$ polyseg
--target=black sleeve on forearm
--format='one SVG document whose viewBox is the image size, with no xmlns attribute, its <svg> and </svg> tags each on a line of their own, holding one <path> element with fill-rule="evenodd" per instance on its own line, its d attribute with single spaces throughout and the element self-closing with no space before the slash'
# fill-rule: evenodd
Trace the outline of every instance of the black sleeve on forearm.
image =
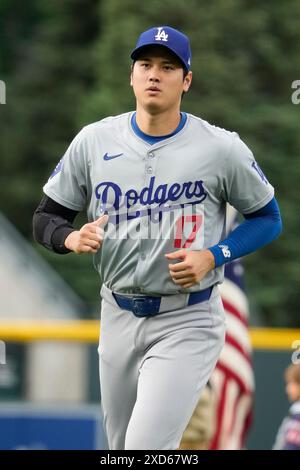
<svg viewBox="0 0 300 470">
<path fill-rule="evenodd" d="M 65 240 L 70 233 L 76 229 L 72 225 L 78 212 L 70 209 L 56 202 L 52 199 L 45 195 L 42 199 L 33 216 L 33 235 L 35 240 L 47 248 L 59 254 L 65 254 L 71 252 L 64 245 Z"/>
</svg>

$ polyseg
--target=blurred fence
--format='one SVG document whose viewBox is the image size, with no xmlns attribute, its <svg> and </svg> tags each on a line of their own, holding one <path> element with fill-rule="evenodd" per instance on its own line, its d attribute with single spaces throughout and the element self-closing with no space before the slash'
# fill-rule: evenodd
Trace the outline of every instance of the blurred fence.
<svg viewBox="0 0 300 470">
<path fill-rule="evenodd" d="M 72 423 L 78 423 L 76 410 L 71 420 L 69 416 L 57 417 L 54 412 L 60 409 L 62 404 L 59 397 L 63 395 L 63 400 L 71 400 L 66 406 L 78 405 L 82 410 L 87 406 L 98 406 L 100 420 L 100 394 L 99 390 L 97 346 L 100 329 L 98 320 L 72 320 L 52 321 L 20 321 L 16 322 L 4 321 L 0 322 L 0 339 L 3 346 L 2 350 L 6 355 L 0 364 L 0 424 L 0 431 L 10 424 L 10 439 L 6 442 L 15 442 L 15 446 L 23 445 L 18 429 L 23 417 L 27 423 L 27 429 L 35 429 L 39 432 L 38 424 L 29 422 L 27 406 L 31 401 L 31 409 L 41 407 L 40 395 L 43 407 L 47 401 L 47 391 L 49 387 L 55 389 L 55 381 L 65 384 L 54 395 L 57 404 L 52 410 L 51 425 L 49 421 L 51 413 L 47 408 L 38 416 L 41 423 L 46 416 L 45 426 L 51 430 L 55 422 L 60 426 L 72 427 Z M 285 394 L 283 376 L 284 369 L 294 360 L 300 360 L 300 329 L 285 329 L 253 328 L 249 331 L 254 350 L 253 359 L 256 387 L 254 421 L 247 443 L 247 449 L 271 449 L 278 427 L 289 406 Z M 71 348 L 76 347 L 84 348 L 85 353 L 79 356 L 75 350 L 70 350 L 71 363 L 65 356 L 65 350 L 60 348 L 61 343 Z M 57 373 L 54 363 L 60 360 L 67 362 L 68 373 Z M 35 382 L 34 376 L 37 376 L 40 390 L 30 395 L 27 390 L 31 382 Z M 3 413 L 9 401 L 14 403 L 11 414 Z M 97 429 L 92 418 L 87 425 L 91 431 Z M 38 444 L 50 449 L 54 441 L 49 444 Z M 78 378 L 74 385 L 71 381 L 76 374 Z M 36 444 L 29 443 L 24 447 L 31 448 Z M 29 348 L 35 348 L 34 353 L 28 354 Z M 105 440 L 101 433 L 100 447 Z M 50 357 L 53 362 L 47 363 L 45 358 Z M 58 354 L 53 357 L 53 346 Z M 80 393 L 74 393 L 76 387 L 80 389 Z M 28 373 L 30 361 L 32 372 Z M 22 410 L 16 403 L 22 404 Z M 67 442 L 59 444 L 68 446 Z M 81 392 L 86 388 L 86 393 Z"/>
<path fill-rule="evenodd" d="M 69 341 L 97 343 L 99 338 L 100 324 L 98 320 L 35 320 L 33 321 L 30 320 L 26 321 L 4 321 L 0 322 L 0 340 L 4 341 L 14 341 L 27 342 L 47 340 L 56 341 Z M 286 350 L 293 348 L 293 344 L 300 339 L 300 329 L 276 328 L 250 328 L 250 335 L 253 348 L 257 349 Z"/>
</svg>

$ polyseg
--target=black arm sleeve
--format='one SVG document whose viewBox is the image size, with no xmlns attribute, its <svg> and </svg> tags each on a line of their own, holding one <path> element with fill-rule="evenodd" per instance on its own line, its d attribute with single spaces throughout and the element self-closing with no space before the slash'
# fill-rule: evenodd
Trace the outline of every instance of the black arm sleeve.
<svg viewBox="0 0 300 470">
<path fill-rule="evenodd" d="M 59 254 L 65 254 L 71 252 L 64 245 L 65 240 L 70 233 L 76 229 L 72 225 L 78 212 L 65 207 L 56 202 L 52 199 L 45 195 L 44 195 L 39 205 L 35 211 L 33 217 L 33 235 L 35 240 L 47 248 Z"/>
</svg>

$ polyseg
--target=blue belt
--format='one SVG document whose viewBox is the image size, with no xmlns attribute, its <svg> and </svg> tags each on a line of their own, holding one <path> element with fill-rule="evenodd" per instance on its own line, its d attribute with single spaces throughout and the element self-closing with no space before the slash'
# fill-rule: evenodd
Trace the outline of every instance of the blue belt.
<svg viewBox="0 0 300 470">
<path fill-rule="evenodd" d="M 161 297 L 147 296 L 131 296 L 133 297 L 126 296 L 112 292 L 117 304 L 121 309 L 131 311 L 135 316 L 140 317 L 154 316 L 160 313 Z M 201 291 L 190 293 L 189 296 L 187 305 L 190 306 L 207 300 L 210 298 L 213 287 L 212 286 Z"/>
</svg>

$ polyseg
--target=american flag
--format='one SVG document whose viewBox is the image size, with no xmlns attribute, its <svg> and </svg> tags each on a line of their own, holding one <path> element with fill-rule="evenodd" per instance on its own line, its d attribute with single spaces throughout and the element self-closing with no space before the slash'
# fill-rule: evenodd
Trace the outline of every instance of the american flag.
<svg viewBox="0 0 300 470">
<path fill-rule="evenodd" d="M 245 440 L 252 421 L 253 408 L 254 378 L 252 360 L 251 355 L 252 351 L 249 334 L 249 326 L 248 322 L 249 308 L 243 282 L 243 267 L 239 259 L 227 264 L 225 270 L 225 278 L 223 284 L 219 287 L 225 311 L 227 326 L 225 344 L 215 369 L 211 377 L 210 382 L 215 395 L 216 405 L 216 421 L 215 432 L 210 444 L 210 449 L 219 450 L 236 450 L 245 448 Z M 230 207 L 228 211 L 229 231 L 237 225 L 236 212 Z"/>
</svg>

